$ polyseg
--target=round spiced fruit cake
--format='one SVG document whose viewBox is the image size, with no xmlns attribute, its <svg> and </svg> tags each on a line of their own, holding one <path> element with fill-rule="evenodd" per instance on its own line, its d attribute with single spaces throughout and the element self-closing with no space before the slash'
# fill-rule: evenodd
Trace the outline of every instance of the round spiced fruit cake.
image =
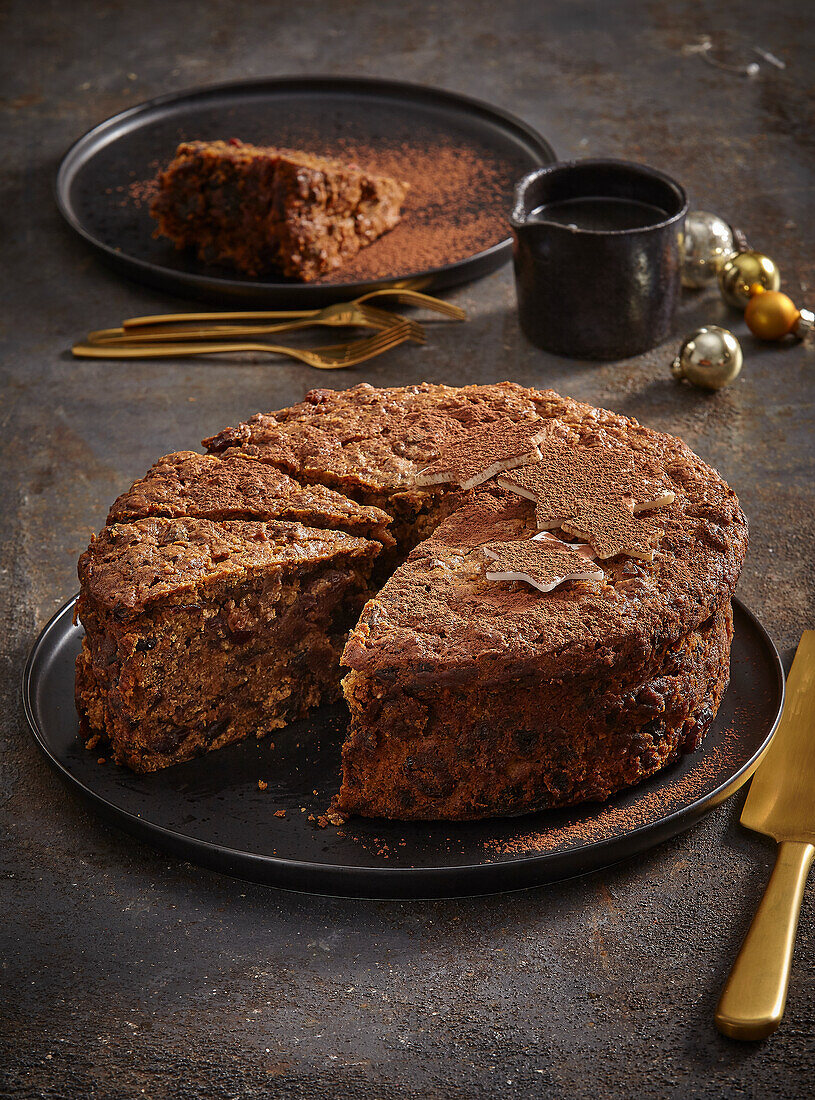
<svg viewBox="0 0 815 1100">
<path fill-rule="evenodd" d="M 727 687 L 732 626 L 731 600 L 747 546 L 747 526 L 734 492 L 681 441 L 604 410 L 509 383 L 458 388 L 429 384 L 382 390 L 363 384 L 346 391 L 312 390 L 299 405 L 255 417 L 204 441 L 210 455 L 168 455 L 114 504 L 107 527 L 81 558 L 79 613 L 87 632 L 78 664 L 77 702 L 89 733 L 110 738 L 116 758 L 141 771 L 169 765 L 255 732 L 260 736 L 302 714 L 342 688 L 351 713 L 335 812 L 402 819 L 466 819 L 519 813 L 607 798 L 699 746 Z"/>
</svg>

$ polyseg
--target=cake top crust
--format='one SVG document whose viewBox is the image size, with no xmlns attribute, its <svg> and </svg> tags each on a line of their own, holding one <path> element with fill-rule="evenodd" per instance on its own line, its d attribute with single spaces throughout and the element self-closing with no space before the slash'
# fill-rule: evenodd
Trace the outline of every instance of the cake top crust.
<svg viewBox="0 0 815 1100">
<path fill-rule="evenodd" d="M 576 432 L 582 443 L 615 447 L 636 458 L 643 476 L 657 476 L 664 466 L 693 462 L 693 453 L 676 438 L 649 430 L 636 421 L 565 397 L 550 390 L 537 390 L 506 381 L 492 385 L 456 387 L 427 383 L 407 387 L 376 389 L 365 382 L 345 391 L 318 389 L 310 391 L 300 403 L 273 413 L 260 413 L 203 441 L 210 452 L 220 453 L 234 447 L 250 457 L 258 457 L 296 476 L 354 493 L 403 490 L 417 492 L 436 491 L 417 487 L 417 476 L 437 459 L 446 445 L 466 434 L 485 433 L 493 423 L 537 417 L 562 423 L 562 433 Z"/>
<path fill-rule="evenodd" d="M 534 670 L 551 677 L 582 674 L 624 652 L 637 664 L 664 645 L 671 645 L 708 617 L 733 592 L 746 549 L 746 524 L 733 494 L 714 476 L 706 495 L 691 476 L 686 482 L 694 497 L 681 493 L 659 514 L 663 534 L 652 562 L 620 557 L 591 565 L 603 568 L 603 581 L 568 581 L 544 595 L 524 582 L 487 580 L 485 544 L 528 540 L 538 532 L 534 503 L 499 488 L 480 492 L 474 500 L 444 521 L 429 539 L 418 546 L 366 607 L 344 650 L 343 663 L 351 669 L 388 680 L 397 678 L 506 679 Z"/>
<path fill-rule="evenodd" d="M 227 428 L 202 442 L 211 452 L 221 452 L 233 447 L 277 465 L 291 473 L 350 492 L 406 490 L 421 493 L 433 491 L 415 486 L 417 475 L 437 458 L 444 444 L 496 421 L 542 416 L 553 417 L 564 410 L 564 400 L 554 393 L 529 390 L 507 381 L 496 385 L 457 388 L 427 383 L 409 387 L 377 389 L 364 382 L 346 391 L 319 389 L 310 391 L 300 403 L 274 413 L 258 413 L 235 428 Z"/>
<path fill-rule="evenodd" d="M 229 520 L 217 522 L 201 519 L 169 519 L 156 517 L 105 527 L 80 558 L 78 568 L 82 591 L 80 602 L 90 602 L 99 608 L 137 613 L 160 602 L 188 599 L 207 585 L 228 578 L 240 579 L 254 572 L 262 572 L 269 581 L 296 567 L 358 556 L 372 561 L 380 549 L 378 544 L 336 531 L 314 529 L 295 523 Z"/>
<path fill-rule="evenodd" d="M 355 163 L 284 147 L 254 145 L 234 138 L 227 141 L 222 140 L 208 141 L 196 140 L 179 143 L 174 159 L 203 158 L 232 162 L 235 166 L 246 166 L 266 161 L 275 165 L 282 164 L 295 170 L 306 169 L 313 173 L 329 173 L 336 176 L 344 176 L 350 179 L 385 185 L 398 192 L 403 199 L 410 185 L 397 179 L 368 171 Z"/>
<path fill-rule="evenodd" d="M 569 582 L 545 595 L 518 583 L 485 580 L 483 544 L 530 537 L 538 531 L 533 503 L 488 483 L 476 490 L 476 502 L 453 513 L 429 539 L 420 544 L 367 606 L 346 647 L 344 662 L 353 669 L 388 677 L 427 664 L 428 674 L 471 675 L 478 668 L 518 667 L 548 658 L 555 673 L 566 659 L 573 669 L 624 646 L 646 652 L 654 637 L 670 641 L 703 621 L 735 587 L 747 546 L 747 525 L 735 495 L 725 482 L 679 439 L 644 427 L 634 420 L 547 392 L 507 383 L 457 388 L 428 384 L 383 390 L 362 384 L 345 391 L 312 390 L 301 403 L 275 413 L 260 414 L 203 442 L 214 452 L 245 453 L 277 465 L 306 480 L 329 484 L 365 499 L 380 492 L 421 494 L 445 489 L 416 486 L 417 475 L 437 458 L 446 441 L 462 438 L 462 432 L 485 433 L 497 421 L 538 417 L 549 422 L 565 445 L 610 449 L 625 467 L 636 466 L 638 480 L 673 499 L 656 512 L 638 515 L 638 521 L 653 530 L 654 560 L 635 561 L 625 555 L 604 560 L 605 582 Z"/>
<path fill-rule="evenodd" d="M 182 450 L 160 458 L 144 476 L 114 502 L 107 519 L 107 524 L 126 523 L 152 516 L 170 518 L 188 517 L 215 520 L 284 520 L 300 522 L 310 527 L 335 528 L 365 537 L 373 536 L 390 547 L 394 541 L 387 531 L 391 517 L 379 508 L 360 505 L 347 497 L 321 485 L 304 486 L 276 467 L 242 457 L 215 457 Z"/>
</svg>

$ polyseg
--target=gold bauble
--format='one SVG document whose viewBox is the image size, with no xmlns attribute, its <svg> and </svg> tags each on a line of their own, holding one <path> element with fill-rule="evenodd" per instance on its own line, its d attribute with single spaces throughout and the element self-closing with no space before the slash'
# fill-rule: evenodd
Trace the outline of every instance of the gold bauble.
<svg viewBox="0 0 815 1100">
<path fill-rule="evenodd" d="M 715 390 L 723 388 L 737 377 L 742 368 L 743 358 L 739 342 L 731 332 L 718 326 L 710 325 L 698 329 L 685 339 L 671 368 L 674 378 L 684 379 L 701 388 Z"/>
<path fill-rule="evenodd" d="M 777 291 L 780 286 L 780 275 L 775 263 L 768 257 L 756 251 L 743 251 L 730 256 L 724 263 L 718 273 L 718 282 L 724 300 L 731 306 L 744 309 L 750 300 L 750 289 L 755 283 L 768 291 Z"/>
<path fill-rule="evenodd" d="M 752 333 L 761 340 L 779 340 L 791 333 L 796 327 L 801 314 L 791 299 L 785 294 L 779 291 L 766 291 L 760 286 L 755 285 L 750 288 L 752 296 L 745 309 L 745 322 Z"/>
</svg>

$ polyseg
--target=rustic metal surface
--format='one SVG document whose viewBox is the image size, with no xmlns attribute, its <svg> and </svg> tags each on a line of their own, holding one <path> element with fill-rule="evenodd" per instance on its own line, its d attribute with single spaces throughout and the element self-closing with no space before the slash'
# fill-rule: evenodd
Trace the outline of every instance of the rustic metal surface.
<svg viewBox="0 0 815 1100">
<path fill-rule="evenodd" d="M 786 1021 L 778 1035 L 756 1046 L 720 1038 L 711 1024 L 716 996 L 768 876 L 773 848 L 738 826 L 738 797 L 680 839 L 608 872 L 528 893 L 450 902 L 355 903 L 256 888 L 169 860 L 107 828 L 64 792 L 37 754 L 19 714 L 18 681 L 25 654 L 43 622 L 75 586 L 75 560 L 115 495 L 161 453 L 185 446 L 254 410 L 284 405 L 325 380 L 291 363 L 74 363 L 65 351 L 74 337 L 130 314 L 175 308 L 179 303 L 114 277 L 61 225 L 50 189 L 60 154 L 81 131 L 118 109 L 164 91 L 247 75 L 320 72 L 366 73 L 437 83 L 491 100 L 539 126 L 561 155 L 613 155 L 651 162 L 684 182 L 694 205 L 723 212 L 775 258 L 794 299 L 813 302 L 811 16 L 806 5 L 592 3 L 327 3 L 19 4 L 2 9 L 5 299 L 2 416 L 2 764 L 0 771 L 3 889 L 0 941 L 0 1095 L 16 1097 L 324 1097 L 599 1097 L 801 1097 L 812 1083 L 815 1006 L 813 896 L 805 899 Z M 473 315 L 467 327 L 437 327 L 425 348 L 405 347 L 335 382 L 516 381 L 548 385 L 680 434 L 734 484 L 751 520 L 752 544 L 740 591 L 789 657 L 803 627 L 813 625 L 813 349 L 762 347 L 745 336 L 745 369 L 734 387 L 712 396 L 673 383 L 667 368 L 682 334 L 704 320 L 746 330 L 711 291 L 685 295 L 675 341 L 633 361 L 600 367 L 555 359 L 528 346 L 519 334 L 508 269 L 454 295 Z M 683 48 L 705 33 L 740 62 L 758 45 L 787 63 L 783 70 L 764 62 L 753 80 L 719 71 Z"/>
</svg>

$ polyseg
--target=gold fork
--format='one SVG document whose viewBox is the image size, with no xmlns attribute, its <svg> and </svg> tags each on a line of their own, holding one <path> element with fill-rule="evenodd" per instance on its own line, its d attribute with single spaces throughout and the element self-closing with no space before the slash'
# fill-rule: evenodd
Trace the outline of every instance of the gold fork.
<svg viewBox="0 0 815 1100">
<path fill-rule="evenodd" d="M 279 322 L 275 324 L 234 324 L 195 326 L 192 322 L 177 322 L 152 325 L 135 325 L 126 320 L 122 327 L 92 331 L 85 342 L 95 344 L 113 344 L 192 339 L 227 339 L 242 336 L 258 336 L 298 330 L 316 325 L 385 328 L 403 320 L 408 327 L 410 339 L 418 343 L 425 343 L 425 331 L 418 322 L 402 318 L 398 315 L 372 306 L 350 303 L 329 306 L 306 317 Z M 236 316 L 250 317 L 251 313 Z M 178 327 L 182 323 L 187 327 Z"/>
<path fill-rule="evenodd" d="M 125 320 L 122 327 L 126 330 L 175 324 L 226 321 L 289 321 L 311 319 L 312 323 L 318 317 L 354 316 L 354 310 L 373 298 L 391 297 L 404 304 L 426 308 L 453 320 L 466 320 L 466 313 L 460 307 L 417 291 L 394 288 L 387 288 L 369 292 L 353 301 L 330 306 L 322 310 L 260 311 L 222 311 L 139 316 Z M 344 324 L 353 323 L 348 321 L 330 320 L 324 323 Z M 367 306 L 369 310 L 376 307 Z"/>
<path fill-rule="evenodd" d="M 161 345 L 89 344 L 76 344 L 72 349 L 74 356 L 81 358 L 127 359 L 168 358 L 240 352 L 254 352 L 280 354 L 296 359 L 318 369 L 330 370 L 351 367 L 376 356 L 410 339 L 410 330 L 408 322 L 400 321 L 367 338 L 347 343 L 308 349 L 258 342 L 212 343 L 169 343 Z"/>
<path fill-rule="evenodd" d="M 385 289 L 371 291 L 357 298 L 356 303 L 369 302 L 372 298 L 385 297 L 394 298 L 398 303 L 420 307 L 436 312 L 452 320 L 463 321 L 467 319 L 466 311 L 462 308 L 438 298 L 414 290 L 395 288 L 383 288 Z"/>
</svg>

